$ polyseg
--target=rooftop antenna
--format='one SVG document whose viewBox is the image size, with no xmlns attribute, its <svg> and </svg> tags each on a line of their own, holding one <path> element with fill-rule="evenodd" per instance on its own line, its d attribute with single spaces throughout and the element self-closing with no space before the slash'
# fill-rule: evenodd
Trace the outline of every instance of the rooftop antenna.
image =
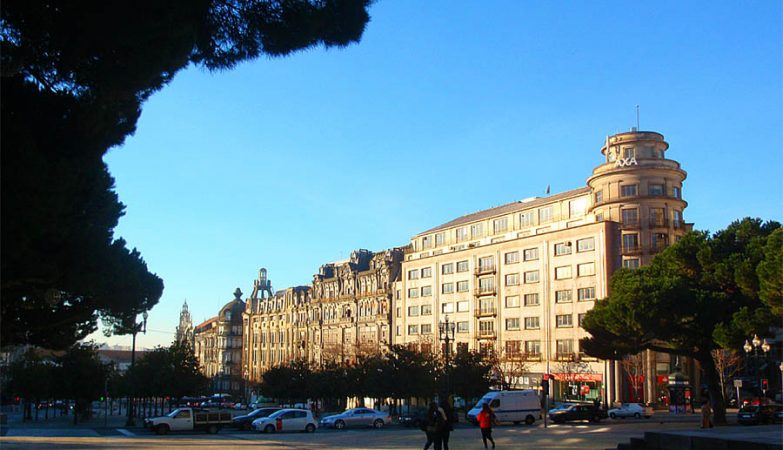
<svg viewBox="0 0 783 450">
<path fill-rule="evenodd" d="M 637 126 L 636 128 L 638 132 L 640 129 L 640 109 L 638 103 L 636 106 L 636 115 Z"/>
</svg>

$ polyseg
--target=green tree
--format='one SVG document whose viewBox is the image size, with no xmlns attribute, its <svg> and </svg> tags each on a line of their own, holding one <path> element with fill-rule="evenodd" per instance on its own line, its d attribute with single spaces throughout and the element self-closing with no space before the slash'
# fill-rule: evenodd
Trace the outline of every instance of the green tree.
<svg viewBox="0 0 783 450">
<path fill-rule="evenodd" d="M 53 377 L 53 367 L 51 363 L 42 359 L 35 348 L 30 348 L 10 364 L 5 375 L 7 381 L 3 391 L 23 398 L 24 405 L 24 420 L 32 419 L 32 408 L 42 400 L 51 398 L 53 389 L 52 383 Z"/>
<path fill-rule="evenodd" d="M 492 362 L 478 351 L 458 351 L 454 358 L 452 368 L 452 373 L 460 375 L 452 377 L 452 389 L 455 394 L 465 399 L 476 399 L 482 396 L 488 391 L 491 384 L 491 380 Z"/>
<path fill-rule="evenodd" d="M 712 355 L 712 350 L 738 348 L 747 336 L 767 329 L 780 319 L 772 314 L 768 304 L 760 300 L 758 268 L 764 257 L 764 249 L 770 235 L 781 226 L 777 223 L 746 218 L 711 236 L 705 232 L 692 232 L 657 256 L 650 265 L 634 270 L 620 270 L 612 276 L 609 298 L 598 301 L 584 319 L 584 328 L 592 336 L 582 340 L 581 347 L 590 355 L 612 360 L 647 349 L 691 357 L 701 364 L 717 423 L 725 423 L 725 405 L 720 387 L 720 379 Z"/>
<path fill-rule="evenodd" d="M 120 2 L 44 2 L 11 0 L 0 3 L 0 48 L 3 132 L 0 136 L 0 186 L 2 190 L 0 238 L 4 246 L 1 256 L 0 287 L 3 301 L 0 307 L 0 337 L 4 344 L 34 344 L 49 348 L 66 348 L 96 330 L 98 318 L 105 318 L 119 332 L 127 332 L 137 314 L 156 305 L 162 293 L 162 281 L 148 270 L 140 254 L 112 235 L 124 208 L 113 189 L 115 183 L 101 157 L 134 131 L 144 101 L 191 63 L 218 71 L 262 55 L 280 56 L 317 45 L 344 46 L 359 40 L 369 19 L 369 0 L 192 0 Z"/>
<path fill-rule="evenodd" d="M 64 397 L 74 400 L 74 424 L 78 423 L 79 417 L 89 419 L 91 412 L 91 403 L 101 397 L 104 393 L 106 377 L 109 372 L 108 368 L 103 364 L 98 355 L 96 346 L 92 344 L 77 344 L 70 347 L 61 357 L 57 358 L 59 365 L 54 375 L 59 381 L 61 391 Z"/>
<path fill-rule="evenodd" d="M 773 312 L 777 317 L 783 319 L 783 228 L 779 228 L 772 232 L 768 238 L 766 244 L 763 249 L 764 259 L 759 263 L 756 271 L 759 279 L 760 284 L 759 296 Z"/>
</svg>

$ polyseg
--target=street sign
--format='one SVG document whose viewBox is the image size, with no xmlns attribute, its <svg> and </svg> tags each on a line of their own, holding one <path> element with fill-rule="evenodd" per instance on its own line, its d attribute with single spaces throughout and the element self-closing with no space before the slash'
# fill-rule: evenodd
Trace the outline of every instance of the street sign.
<svg viewBox="0 0 783 450">
<path fill-rule="evenodd" d="M 742 386 L 742 380 L 740 379 L 735 379 L 734 382 L 734 387 L 741 388 Z"/>
</svg>

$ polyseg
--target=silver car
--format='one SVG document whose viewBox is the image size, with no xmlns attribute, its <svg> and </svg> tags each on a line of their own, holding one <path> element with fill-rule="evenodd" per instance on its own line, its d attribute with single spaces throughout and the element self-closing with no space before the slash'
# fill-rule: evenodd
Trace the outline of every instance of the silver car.
<svg viewBox="0 0 783 450">
<path fill-rule="evenodd" d="M 338 429 L 343 429 L 347 427 L 364 427 L 371 426 L 375 428 L 382 428 L 383 426 L 391 423 L 391 418 L 388 413 L 374 410 L 368 408 L 361 407 L 349 409 L 339 414 L 325 417 L 320 420 L 320 427 L 330 427 Z"/>
</svg>

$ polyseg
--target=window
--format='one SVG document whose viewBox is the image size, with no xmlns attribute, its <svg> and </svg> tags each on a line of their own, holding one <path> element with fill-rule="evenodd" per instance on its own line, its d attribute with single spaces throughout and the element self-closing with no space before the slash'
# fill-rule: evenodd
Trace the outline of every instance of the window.
<svg viewBox="0 0 783 450">
<path fill-rule="evenodd" d="M 521 351 L 521 341 L 517 340 L 510 340 L 505 342 L 505 352 L 507 356 L 518 356 Z M 518 322 L 517 325 L 518 327 Z"/>
<path fill-rule="evenodd" d="M 558 355 L 562 355 L 569 354 L 573 353 L 573 340 L 568 339 L 566 340 L 556 340 L 556 351 Z"/>
<path fill-rule="evenodd" d="M 599 204 L 603 202 L 603 193 L 602 191 L 598 191 L 594 193 L 595 204 Z"/>
<path fill-rule="evenodd" d="M 469 302 L 467 301 L 458 301 L 457 304 L 457 312 L 465 312 L 469 311 Z"/>
<path fill-rule="evenodd" d="M 419 296 L 419 292 L 418 288 L 409 288 L 408 291 L 408 297 L 411 298 L 418 298 Z"/>
<path fill-rule="evenodd" d="M 584 198 L 579 199 L 575 200 L 569 202 L 569 217 L 572 218 L 578 217 L 584 215 L 586 210 L 586 202 Z"/>
<path fill-rule="evenodd" d="M 539 294 L 537 293 L 532 293 L 530 294 L 525 294 L 524 297 L 524 305 L 527 306 L 535 306 L 539 305 Z"/>
<path fill-rule="evenodd" d="M 524 281 L 526 284 L 533 283 L 537 283 L 539 280 L 539 272 L 538 270 L 534 270 L 532 271 L 528 271 L 524 273 Z"/>
<path fill-rule="evenodd" d="M 667 234 L 663 233 L 652 233 L 651 238 L 651 245 L 652 249 L 657 250 L 661 250 L 665 248 L 668 244 L 668 238 Z"/>
<path fill-rule="evenodd" d="M 474 224 L 470 226 L 471 232 L 471 238 L 473 239 L 478 238 L 483 236 L 483 224 L 481 223 L 477 223 L 479 224 Z"/>
<path fill-rule="evenodd" d="M 634 251 L 639 249 L 639 243 L 638 234 L 634 233 L 630 234 L 625 234 L 622 236 L 623 242 L 623 251 Z"/>
<path fill-rule="evenodd" d="M 578 314 L 578 326 L 581 327 L 583 326 L 583 322 L 586 315 L 585 313 L 582 313 Z"/>
<path fill-rule="evenodd" d="M 635 269 L 639 267 L 639 260 L 638 258 L 634 258 L 632 259 L 627 259 L 623 260 L 623 266 L 624 268 Z"/>
<path fill-rule="evenodd" d="M 525 329 L 538 329 L 540 328 L 539 321 L 539 317 L 526 317 L 524 320 L 524 325 Z"/>
<path fill-rule="evenodd" d="M 454 283 L 443 283 L 442 286 L 441 292 L 444 294 L 449 294 L 454 292 Z"/>
<path fill-rule="evenodd" d="M 679 187 L 673 187 L 672 190 L 672 196 L 675 198 L 680 199 L 681 197 L 681 188 Z"/>
<path fill-rule="evenodd" d="M 432 294 L 432 287 L 430 286 L 422 286 L 421 289 L 421 295 L 422 297 L 431 296 Z"/>
<path fill-rule="evenodd" d="M 422 324 L 421 327 L 420 334 L 431 334 L 432 332 L 432 325 L 430 324 Z"/>
<path fill-rule="evenodd" d="M 419 306 L 409 306 L 408 309 L 408 316 L 419 316 Z"/>
<path fill-rule="evenodd" d="M 468 239 L 467 228 L 465 227 L 461 227 L 463 228 L 457 228 L 456 231 L 456 242 L 460 242 L 464 241 Z"/>
<path fill-rule="evenodd" d="M 506 296 L 505 299 L 505 306 L 508 308 L 518 308 L 520 305 L 519 296 L 515 295 L 516 296 Z"/>
<path fill-rule="evenodd" d="M 565 328 L 572 327 L 573 325 L 573 320 L 572 322 L 573 317 L 570 313 L 565 315 L 557 315 L 556 318 L 556 327 L 559 328 Z"/>
<path fill-rule="evenodd" d="M 559 243 L 555 244 L 554 251 L 555 249 L 555 256 L 559 256 L 563 255 L 570 254 L 572 253 L 571 244 L 570 240 L 569 242 Z"/>
<path fill-rule="evenodd" d="M 494 258 L 491 256 L 487 256 L 489 257 L 485 257 L 479 258 L 479 271 L 482 272 L 494 270 Z"/>
<path fill-rule="evenodd" d="M 595 263 L 593 262 L 578 264 L 577 269 L 577 276 L 588 276 L 595 275 Z"/>
<path fill-rule="evenodd" d="M 479 278 L 479 293 L 489 293 L 494 292 L 495 288 L 494 283 L 494 277 Z"/>
<path fill-rule="evenodd" d="M 428 278 L 432 276 L 432 268 L 430 267 L 426 267 L 421 269 L 421 278 Z"/>
<path fill-rule="evenodd" d="M 465 261 L 461 261 L 457 263 L 457 272 L 465 272 L 469 270 L 469 264 L 467 260 Z"/>
<path fill-rule="evenodd" d="M 420 310 L 420 312 L 422 316 L 427 315 L 431 315 L 432 313 L 432 305 L 427 304 L 425 305 L 421 305 Z"/>
<path fill-rule="evenodd" d="M 396 336 L 401 336 L 401 326 L 397 325 L 399 326 L 396 326 Z"/>
<path fill-rule="evenodd" d="M 432 248 L 433 244 L 432 236 L 426 236 L 422 238 L 422 248 L 425 249 Z"/>
<path fill-rule="evenodd" d="M 592 238 L 588 238 L 577 240 L 577 252 L 582 252 L 593 251 L 595 248 L 595 243 L 594 238 L 590 237 Z"/>
<path fill-rule="evenodd" d="M 505 217 L 493 220 L 493 234 L 496 234 L 506 232 L 508 229 L 508 218 L 506 217 Z"/>
<path fill-rule="evenodd" d="M 449 303 L 445 303 L 441 304 L 441 312 L 444 313 L 453 313 L 454 311 L 454 304 L 450 302 Z"/>
<path fill-rule="evenodd" d="M 441 268 L 441 273 L 444 274 L 452 274 L 454 271 L 454 267 L 453 263 L 446 263 L 448 264 L 443 264 Z"/>
<path fill-rule="evenodd" d="M 633 184 L 634 185 L 621 185 L 620 188 L 621 197 L 626 197 L 637 196 L 637 185 Z"/>
<path fill-rule="evenodd" d="M 505 329 L 508 330 L 519 330 L 520 328 L 520 319 L 518 318 L 507 318 L 505 321 Z"/>
<path fill-rule="evenodd" d="M 524 212 L 519 215 L 520 221 L 520 226 L 523 227 L 529 227 L 534 225 L 534 213 L 531 211 L 527 211 L 529 212 Z"/>
<path fill-rule="evenodd" d="M 408 335 L 417 335 L 419 330 L 418 325 L 409 325 L 408 328 Z"/>
<path fill-rule="evenodd" d="M 633 208 L 631 209 L 624 209 L 621 211 L 622 219 L 622 224 L 626 226 L 634 226 L 638 225 L 638 209 Z"/>
<path fill-rule="evenodd" d="M 480 321 L 479 324 L 479 335 L 482 336 L 490 336 L 494 335 L 494 322 L 492 321 Z"/>
<path fill-rule="evenodd" d="M 533 341 L 525 341 L 525 353 L 531 355 L 540 355 L 541 351 L 540 350 L 540 341 L 536 340 L 531 340 Z"/>
<path fill-rule="evenodd" d="M 538 248 L 532 248 L 528 249 L 525 249 L 523 252 L 524 261 L 527 261 L 538 260 L 539 256 Z"/>
<path fill-rule="evenodd" d="M 550 205 L 549 207 L 539 209 L 539 224 L 542 224 L 550 222 L 553 220 L 553 209 Z"/>
<path fill-rule="evenodd" d="M 419 278 L 419 270 L 417 269 L 413 269 L 415 270 L 409 270 L 408 273 L 408 279 L 410 280 L 414 280 Z"/>
<path fill-rule="evenodd" d="M 648 195 L 653 196 L 663 196 L 664 194 L 664 185 L 662 184 L 649 184 L 648 187 Z"/>
<path fill-rule="evenodd" d="M 435 234 L 434 238 L 435 244 L 436 247 L 441 246 L 445 243 L 445 234 L 443 233 L 437 233 L 439 234 Z"/>
<path fill-rule="evenodd" d="M 581 301 L 594 300 L 595 298 L 595 287 L 587 287 L 585 288 L 579 288 L 577 292 L 578 292 L 578 300 Z"/>
<path fill-rule="evenodd" d="M 399 318 L 401 317 L 401 313 L 402 309 L 401 307 L 397 307 L 396 310 L 396 317 Z"/>
<path fill-rule="evenodd" d="M 468 333 L 469 331 L 469 322 L 467 321 L 463 321 L 461 322 L 457 322 L 457 333 Z"/>
<path fill-rule="evenodd" d="M 555 299 L 556 303 L 568 303 L 572 302 L 572 295 L 573 291 L 571 290 L 559 290 L 555 292 Z"/>
<path fill-rule="evenodd" d="M 466 279 L 465 281 L 458 281 L 457 284 L 457 292 L 467 292 L 469 289 L 469 283 Z"/>
<path fill-rule="evenodd" d="M 623 149 L 623 158 L 626 159 L 634 158 L 635 156 L 635 152 L 633 147 L 627 147 Z"/>
<path fill-rule="evenodd" d="M 509 274 L 505 275 L 505 285 L 508 286 L 515 286 L 519 285 L 519 274 L 517 273 L 512 273 L 514 274 Z"/>
<path fill-rule="evenodd" d="M 650 226 L 665 226 L 665 212 L 664 208 L 653 208 L 655 207 L 649 209 L 650 221 Z"/>
<path fill-rule="evenodd" d="M 514 264 L 519 262 L 519 252 L 517 251 L 513 251 L 515 252 L 511 252 L 505 253 L 504 258 L 505 264 Z"/>
<path fill-rule="evenodd" d="M 683 223 L 682 212 L 678 210 L 674 210 L 673 213 L 673 224 L 674 228 L 679 228 L 681 227 Z"/>
<path fill-rule="evenodd" d="M 572 277 L 571 266 L 562 266 L 560 267 L 556 267 L 555 270 L 555 279 L 558 280 L 563 279 L 567 279 Z"/>
</svg>

